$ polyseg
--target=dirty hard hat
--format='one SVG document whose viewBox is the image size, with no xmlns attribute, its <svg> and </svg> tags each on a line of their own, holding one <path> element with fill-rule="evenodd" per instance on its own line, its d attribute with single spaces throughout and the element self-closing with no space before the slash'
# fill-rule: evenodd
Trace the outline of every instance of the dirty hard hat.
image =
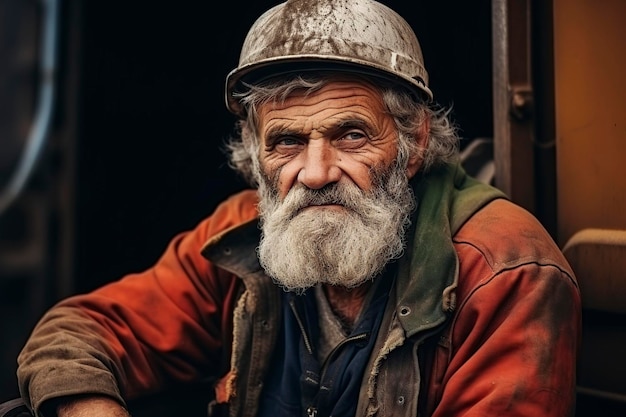
<svg viewBox="0 0 626 417">
<path fill-rule="evenodd" d="M 421 48 L 414 32 L 408 23 L 392 9 L 373 0 L 289 0 L 270 9 L 260 16 L 250 29 L 244 41 L 240 55 L 238 67 L 229 73 L 226 80 L 226 106 L 232 112 L 239 115 L 243 113 L 241 106 L 233 93 L 246 90 L 244 83 L 254 83 L 273 76 L 297 72 L 326 70 L 331 69 L 380 76 L 406 86 L 426 100 L 432 99 L 432 93 L 428 86 L 428 74 L 424 67 Z"/>
</svg>

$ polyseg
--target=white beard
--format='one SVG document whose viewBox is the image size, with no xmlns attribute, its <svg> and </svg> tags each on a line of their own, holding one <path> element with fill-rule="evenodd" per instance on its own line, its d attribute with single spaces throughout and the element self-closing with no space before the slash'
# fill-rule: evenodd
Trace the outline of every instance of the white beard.
<svg viewBox="0 0 626 417">
<path fill-rule="evenodd" d="M 405 246 L 405 233 L 410 221 L 410 215 L 415 206 L 414 197 L 403 168 L 394 165 L 375 182 L 371 192 L 362 192 L 354 183 L 343 182 L 332 184 L 320 190 L 309 189 L 299 184 L 293 187 L 281 202 L 269 180 L 263 177 L 259 187 L 262 237 L 258 250 L 260 262 L 266 273 L 287 290 L 301 292 L 319 283 L 323 283 L 352 288 L 376 277 L 390 261 L 401 256 Z M 343 208 L 312 208 L 300 211 L 305 207 L 321 204 L 340 204 Z"/>
</svg>

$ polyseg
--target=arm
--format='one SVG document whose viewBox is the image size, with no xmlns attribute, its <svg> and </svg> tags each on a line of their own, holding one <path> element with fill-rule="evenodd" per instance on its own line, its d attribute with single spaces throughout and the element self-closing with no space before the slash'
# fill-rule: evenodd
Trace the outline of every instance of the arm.
<svg viewBox="0 0 626 417">
<path fill-rule="evenodd" d="M 460 306 L 447 336 L 449 345 L 438 347 L 435 375 L 439 375 L 436 387 L 430 394 L 438 399 L 432 416 L 551 416 L 558 417 L 573 415 L 575 400 L 575 380 L 576 358 L 580 335 L 580 300 L 576 284 L 568 274 L 553 265 L 528 264 L 501 271 L 468 290 L 468 294 Z"/>
<path fill-rule="evenodd" d="M 107 397 L 102 397 L 97 396 L 93 397 L 82 397 L 59 405 L 57 409 L 57 416 L 60 417 L 131 417 L 130 416 L 126 409 L 116 401 Z"/>
<path fill-rule="evenodd" d="M 429 416 L 514 416 L 561 417 L 573 414 L 575 399 L 576 364 L 582 328 L 580 292 L 573 273 L 559 248 L 538 221 L 527 211 L 504 200 L 495 200 L 471 217 L 453 238 L 459 259 L 459 275 L 457 291 L 457 308 L 438 346 L 432 370 L 433 376 L 428 393 Z"/>
<path fill-rule="evenodd" d="M 18 380 L 21 394 L 28 405 L 38 413 L 44 403 L 63 397 L 93 394 L 110 398 L 124 406 L 126 400 L 163 390 L 176 383 L 191 382 L 224 372 L 224 358 L 228 357 L 231 319 L 230 314 L 237 283 L 230 274 L 216 268 L 201 256 L 200 249 L 211 236 L 235 224 L 255 216 L 255 209 L 250 195 L 246 194 L 218 207 L 215 213 L 192 231 L 181 234 L 174 238 L 157 264 L 146 271 L 130 275 L 90 293 L 72 297 L 61 302 L 47 312 L 37 325 L 18 358 Z"/>
</svg>

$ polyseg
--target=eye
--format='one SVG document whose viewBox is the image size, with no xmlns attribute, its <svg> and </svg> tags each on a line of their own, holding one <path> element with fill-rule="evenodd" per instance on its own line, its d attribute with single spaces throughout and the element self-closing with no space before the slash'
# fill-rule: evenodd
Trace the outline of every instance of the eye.
<svg viewBox="0 0 626 417">
<path fill-rule="evenodd" d="M 344 137 L 349 140 L 360 140 L 367 137 L 361 132 L 359 131 L 350 131 L 352 132 L 348 132 Z"/>
<path fill-rule="evenodd" d="M 368 136 L 364 132 L 360 130 L 351 130 L 341 136 L 337 141 L 337 146 L 346 149 L 351 149 L 358 148 L 366 144 L 368 140 Z"/>
<path fill-rule="evenodd" d="M 292 153 L 297 152 L 304 146 L 302 139 L 294 136 L 278 136 L 270 142 L 266 148 L 267 152 L 275 152 L 283 154 L 288 154 Z"/>
<path fill-rule="evenodd" d="M 274 142 L 275 146 L 293 146 L 297 145 L 301 143 L 297 138 L 291 137 L 283 137 L 281 138 L 280 138 Z"/>
</svg>

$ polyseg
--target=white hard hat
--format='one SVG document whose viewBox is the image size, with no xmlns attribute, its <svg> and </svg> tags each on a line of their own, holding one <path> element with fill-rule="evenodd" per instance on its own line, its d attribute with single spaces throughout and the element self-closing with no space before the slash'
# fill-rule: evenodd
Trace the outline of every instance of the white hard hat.
<svg viewBox="0 0 626 417">
<path fill-rule="evenodd" d="M 242 82 L 253 83 L 272 76 L 296 72 L 332 69 L 381 76 L 406 86 L 418 93 L 421 98 L 432 100 L 432 93 L 428 86 L 428 74 L 424 67 L 421 48 L 414 32 L 408 23 L 398 14 L 387 6 L 373 0 L 289 0 L 271 8 L 259 17 L 248 32 L 241 51 L 238 67 L 229 73 L 226 79 L 226 106 L 233 113 L 241 115 L 243 110 L 232 92 L 246 90 Z"/>
</svg>

